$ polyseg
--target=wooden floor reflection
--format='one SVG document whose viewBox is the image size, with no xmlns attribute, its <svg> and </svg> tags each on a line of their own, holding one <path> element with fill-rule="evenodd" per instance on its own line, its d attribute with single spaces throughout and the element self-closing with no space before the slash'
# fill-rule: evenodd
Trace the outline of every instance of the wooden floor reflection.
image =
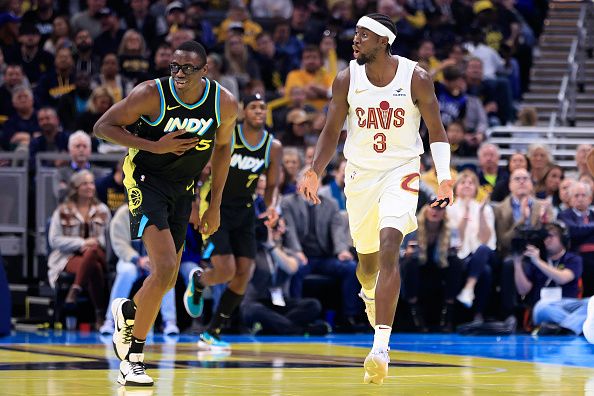
<svg viewBox="0 0 594 396">
<path fill-rule="evenodd" d="M 118 363 L 109 344 L 72 344 L 0 343 L 0 395 L 6 395 L 201 395 L 405 395 L 461 395 L 517 394 L 594 395 L 594 368 L 565 365 L 561 358 L 557 364 L 519 361 L 449 354 L 419 352 L 394 349 L 389 353 L 392 360 L 389 377 L 381 387 L 363 384 L 362 362 L 367 352 L 367 347 L 302 340 L 298 342 L 256 342 L 234 343 L 231 354 L 218 354 L 198 352 L 193 342 L 155 343 L 147 348 L 148 373 L 155 379 L 155 387 L 148 389 L 119 387 L 116 382 Z M 479 343 L 482 348 L 494 348 L 487 342 Z M 509 343 L 516 342 L 510 337 Z"/>
</svg>

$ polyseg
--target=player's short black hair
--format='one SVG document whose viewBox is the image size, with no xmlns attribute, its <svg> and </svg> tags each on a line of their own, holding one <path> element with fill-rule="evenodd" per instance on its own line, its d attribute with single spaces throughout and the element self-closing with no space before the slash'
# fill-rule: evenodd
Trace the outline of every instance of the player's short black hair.
<svg viewBox="0 0 594 396">
<path fill-rule="evenodd" d="M 182 51 L 193 52 L 197 54 L 203 62 L 205 64 L 207 60 L 207 56 L 205 48 L 199 43 L 196 41 L 187 41 L 178 46 L 179 47 L 175 50 L 178 51 Z"/>
<path fill-rule="evenodd" d="M 396 37 L 397 35 L 397 30 L 396 26 L 390 17 L 384 14 L 378 13 L 370 13 L 372 14 L 367 14 L 366 16 L 380 23 L 389 29 Z M 390 48 L 391 46 L 388 42 L 387 47 L 387 51 L 390 52 Z"/>
</svg>

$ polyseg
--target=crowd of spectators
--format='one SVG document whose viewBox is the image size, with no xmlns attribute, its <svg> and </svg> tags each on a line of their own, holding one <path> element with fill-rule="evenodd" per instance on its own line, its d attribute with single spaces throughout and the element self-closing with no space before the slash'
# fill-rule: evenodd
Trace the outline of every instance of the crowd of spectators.
<svg viewBox="0 0 594 396">
<path fill-rule="evenodd" d="M 0 1 L 0 147 L 2 151 L 28 151 L 31 177 L 35 177 L 36 155 L 45 152 L 68 152 L 70 161 L 43 162 L 44 167 L 57 167 L 53 192 L 59 204 L 49 224 L 49 281 L 52 285 L 62 270 L 77 274 L 65 301 L 72 303 L 82 288 L 89 292 L 96 314 L 97 327 L 112 320 L 106 311 L 108 290 L 106 253 L 115 255 L 117 276 L 111 292 L 113 298 L 129 294 L 133 283 L 151 267 L 141 245 L 107 246 L 106 232 L 121 234 L 125 201 L 121 162 L 110 169 L 100 168 L 88 161 L 92 152 L 125 152 L 91 136 L 94 123 L 111 106 L 121 100 L 142 80 L 167 76 L 173 50 L 185 40 L 199 40 L 208 50 L 208 78 L 215 79 L 238 98 L 260 92 L 268 101 L 267 127 L 284 145 L 279 208 L 283 221 L 274 229 L 261 224 L 256 270 L 240 316 L 247 328 L 270 332 L 324 332 L 320 320 L 330 320 L 323 294 L 339 295 L 338 318 L 354 326 L 363 319 L 355 271 L 357 258 L 350 241 L 345 213 L 344 166 L 341 144 L 320 189 L 323 205 L 313 208 L 296 194 L 296 182 L 301 171 L 312 162 L 315 143 L 324 123 L 333 79 L 352 59 L 351 45 L 357 18 L 372 12 L 387 14 L 399 29 L 391 52 L 414 59 L 433 76 L 442 119 L 457 163 L 456 204 L 444 211 L 425 206 L 437 189 L 429 156 L 423 156 L 417 231 L 407 237 L 402 246 L 402 307 L 398 310 L 410 316 L 412 326 L 422 332 L 436 326 L 450 332 L 463 320 L 479 326 L 490 318 L 502 320 L 534 308 L 534 318 L 518 325 L 528 330 L 535 323 L 553 331 L 577 331 L 576 325 L 551 324 L 550 310 L 572 310 L 566 299 L 594 295 L 594 213 L 591 209 L 594 180 L 584 162 L 590 146 L 578 146 L 574 170 L 556 166 L 546 145 L 537 144 L 508 158 L 508 167 L 500 167 L 499 148 L 489 142 L 489 127 L 514 124 L 527 125 L 535 123 L 535 110 L 521 107 L 522 94 L 528 90 L 532 55 L 547 12 L 547 2 L 531 0 L 302 0 L 84 1 Z M 190 229 L 181 272 L 187 274 L 194 265 L 203 265 L 198 235 Z M 323 290 L 316 300 L 304 295 L 304 284 L 315 274 L 336 281 L 337 290 Z M 170 296 L 165 297 L 162 322 L 168 333 L 179 332 Z M 540 301 L 553 286 L 563 289 L 552 308 Z M 547 233 L 539 244 L 524 235 L 544 229 Z M 439 307 L 439 315 L 430 315 L 431 307 Z M 565 224 L 551 226 L 558 218 Z"/>
</svg>

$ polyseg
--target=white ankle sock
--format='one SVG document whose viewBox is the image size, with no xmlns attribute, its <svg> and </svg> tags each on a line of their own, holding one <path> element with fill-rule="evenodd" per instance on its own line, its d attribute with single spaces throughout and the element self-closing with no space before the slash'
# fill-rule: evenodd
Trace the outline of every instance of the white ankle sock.
<svg viewBox="0 0 594 396">
<path fill-rule="evenodd" d="M 390 337 L 392 328 L 386 325 L 376 325 L 375 328 L 374 340 L 373 344 L 372 351 L 384 351 L 388 350 L 389 346 Z"/>
</svg>

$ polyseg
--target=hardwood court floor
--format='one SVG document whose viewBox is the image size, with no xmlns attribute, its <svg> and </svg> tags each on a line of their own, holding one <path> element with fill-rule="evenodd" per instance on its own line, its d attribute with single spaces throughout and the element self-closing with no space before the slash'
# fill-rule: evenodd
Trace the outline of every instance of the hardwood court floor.
<svg viewBox="0 0 594 396">
<path fill-rule="evenodd" d="M 228 337 L 234 344 L 231 355 L 201 353 L 196 350 L 193 336 L 171 338 L 154 336 L 147 349 L 148 372 L 156 380 L 153 388 L 122 388 L 116 382 L 118 362 L 113 353 L 109 338 L 103 340 L 98 335 L 66 332 L 60 334 L 34 334 L 20 333 L 0 339 L 0 395 L 293 395 L 472 395 L 511 394 L 594 395 L 594 348 L 579 337 L 543 337 L 539 339 L 526 336 L 494 337 L 464 337 L 458 336 L 397 334 L 392 337 L 390 374 L 383 386 L 364 385 L 362 363 L 372 342 L 372 335 L 347 335 L 318 338 L 288 337 Z"/>
</svg>

